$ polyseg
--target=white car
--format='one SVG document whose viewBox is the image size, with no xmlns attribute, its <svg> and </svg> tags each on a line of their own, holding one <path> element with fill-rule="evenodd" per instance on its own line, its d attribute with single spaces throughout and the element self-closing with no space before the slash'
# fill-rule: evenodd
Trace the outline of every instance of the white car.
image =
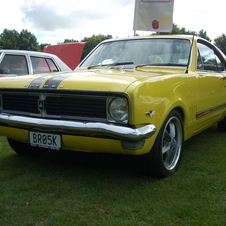
<svg viewBox="0 0 226 226">
<path fill-rule="evenodd" d="M 10 75 L 22 75 L 31 74 L 46 73 L 50 72 L 67 71 L 72 71 L 62 60 L 55 55 L 53 54 L 46 53 L 33 51 L 19 50 L 0 50 L 0 77 L 2 77 Z"/>
</svg>

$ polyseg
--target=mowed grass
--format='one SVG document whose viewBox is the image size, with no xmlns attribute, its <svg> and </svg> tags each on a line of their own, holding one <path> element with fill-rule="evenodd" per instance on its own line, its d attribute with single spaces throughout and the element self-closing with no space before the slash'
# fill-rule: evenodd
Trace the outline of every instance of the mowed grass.
<svg viewBox="0 0 226 226">
<path fill-rule="evenodd" d="M 65 225 L 85 225 L 89 226 L 96 225 L 129 225 L 207 225 L 226 225 L 226 133 L 219 133 L 215 125 L 209 129 L 185 142 L 183 158 L 178 172 L 172 176 L 164 179 L 157 179 L 141 175 L 134 165 L 134 159 L 116 155 L 82 154 L 67 152 L 48 152 L 34 156 L 21 156 L 13 152 L 8 145 L 5 137 L 0 137 L 0 226 Z"/>
</svg>

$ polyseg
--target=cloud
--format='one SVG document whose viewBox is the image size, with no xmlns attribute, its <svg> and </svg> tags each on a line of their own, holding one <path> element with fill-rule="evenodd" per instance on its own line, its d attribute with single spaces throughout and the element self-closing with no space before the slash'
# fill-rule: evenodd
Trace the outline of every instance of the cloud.
<svg viewBox="0 0 226 226">
<path fill-rule="evenodd" d="M 60 6 L 57 1 L 51 2 L 53 1 L 32 1 L 26 0 L 24 5 L 20 7 L 24 15 L 23 22 L 30 24 L 32 28 L 34 28 L 39 31 L 46 31 L 51 32 L 59 30 L 75 29 L 79 27 L 84 23 L 88 21 L 92 21 L 105 20 L 113 14 L 116 8 L 109 7 L 113 2 L 109 1 L 107 6 L 106 1 L 99 1 L 100 4 L 92 6 L 89 1 L 83 1 L 88 3 L 90 7 L 87 7 L 87 4 L 81 4 L 81 1 L 68 1 L 66 0 L 67 4 L 62 4 L 62 1 L 60 1 Z M 129 4 L 131 4 L 131 1 L 127 0 L 120 1 L 116 1 L 120 7 L 124 7 Z M 114 2 L 114 3 L 114 7 L 118 5 Z M 90 2 L 94 3 L 97 1 L 92 1 Z"/>
<path fill-rule="evenodd" d="M 5 0 L 1 0 L 0 29 L 0 33 L 4 29 L 14 29 L 20 32 L 22 29 L 26 29 L 34 34 L 40 43 L 48 43 L 55 44 L 66 39 L 71 39 L 80 40 L 85 37 L 89 37 L 95 34 L 111 35 L 114 37 L 125 37 L 133 35 L 133 26 L 134 8 L 135 0 L 19 0 L 15 1 Z M 197 31 L 204 29 L 212 40 L 225 32 L 224 27 L 224 7 L 222 7 L 222 0 L 175 0 L 174 5 L 174 23 L 180 27 L 184 27 L 189 30 Z M 152 32 L 148 32 L 136 31 L 141 35 L 147 35 Z"/>
<path fill-rule="evenodd" d="M 44 4 L 45 5 L 36 3 L 36 4 L 32 6 L 28 6 L 26 5 L 21 7 L 21 9 L 24 14 L 23 22 L 30 24 L 32 28 L 34 28 L 41 31 L 54 31 L 60 28 L 68 29 L 72 25 L 69 23 L 67 23 L 67 19 L 68 18 L 63 15 L 58 14 L 54 9 L 52 9 L 44 3 Z"/>
<path fill-rule="evenodd" d="M 39 42 L 55 44 L 66 39 L 71 39 L 80 40 L 85 37 L 89 37 L 94 34 L 113 35 L 113 37 L 117 37 L 132 36 L 133 34 L 132 26 L 133 20 L 134 5 L 135 1 L 127 0 L 83 0 L 81 5 L 81 0 L 62 0 L 50 0 L 41 0 L 37 1 L 33 0 L 24 0 L 24 4 L 21 4 L 20 9 L 22 13 L 22 21 L 28 30 L 31 30 L 38 38 Z"/>
</svg>

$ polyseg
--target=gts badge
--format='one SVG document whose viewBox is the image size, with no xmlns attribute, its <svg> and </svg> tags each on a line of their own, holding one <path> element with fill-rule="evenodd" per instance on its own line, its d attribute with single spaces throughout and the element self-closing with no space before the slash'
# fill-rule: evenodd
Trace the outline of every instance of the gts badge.
<svg viewBox="0 0 226 226">
<path fill-rule="evenodd" d="M 45 110 L 45 100 L 38 100 L 38 110 L 41 112 Z"/>
</svg>

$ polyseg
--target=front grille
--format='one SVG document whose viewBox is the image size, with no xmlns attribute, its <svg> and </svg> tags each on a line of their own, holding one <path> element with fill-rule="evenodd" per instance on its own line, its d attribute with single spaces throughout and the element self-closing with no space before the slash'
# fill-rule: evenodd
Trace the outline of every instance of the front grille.
<svg viewBox="0 0 226 226">
<path fill-rule="evenodd" d="M 37 106 L 37 102 L 39 97 L 37 96 L 20 95 L 16 94 L 18 95 L 2 95 L 2 105 L 4 110 L 15 111 L 31 113 L 38 114 L 39 112 Z"/>
<path fill-rule="evenodd" d="M 18 115 L 39 115 L 40 117 L 55 118 L 69 118 L 67 119 L 76 118 L 91 118 L 106 119 L 106 104 L 107 96 L 76 95 L 69 95 L 37 94 L 26 94 L 18 93 L 14 94 L 4 93 L 2 96 L 2 112 L 7 113 L 14 113 Z M 40 108 L 39 103 L 41 99 L 44 108 Z"/>
<path fill-rule="evenodd" d="M 101 98 L 103 99 L 98 98 L 94 99 L 77 97 L 69 97 L 71 98 L 65 97 L 47 97 L 46 100 L 46 111 L 48 115 L 63 115 L 68 116 L 87 117 L 102 118 L 106 118 L 106 99 Z"/>
</svg>

